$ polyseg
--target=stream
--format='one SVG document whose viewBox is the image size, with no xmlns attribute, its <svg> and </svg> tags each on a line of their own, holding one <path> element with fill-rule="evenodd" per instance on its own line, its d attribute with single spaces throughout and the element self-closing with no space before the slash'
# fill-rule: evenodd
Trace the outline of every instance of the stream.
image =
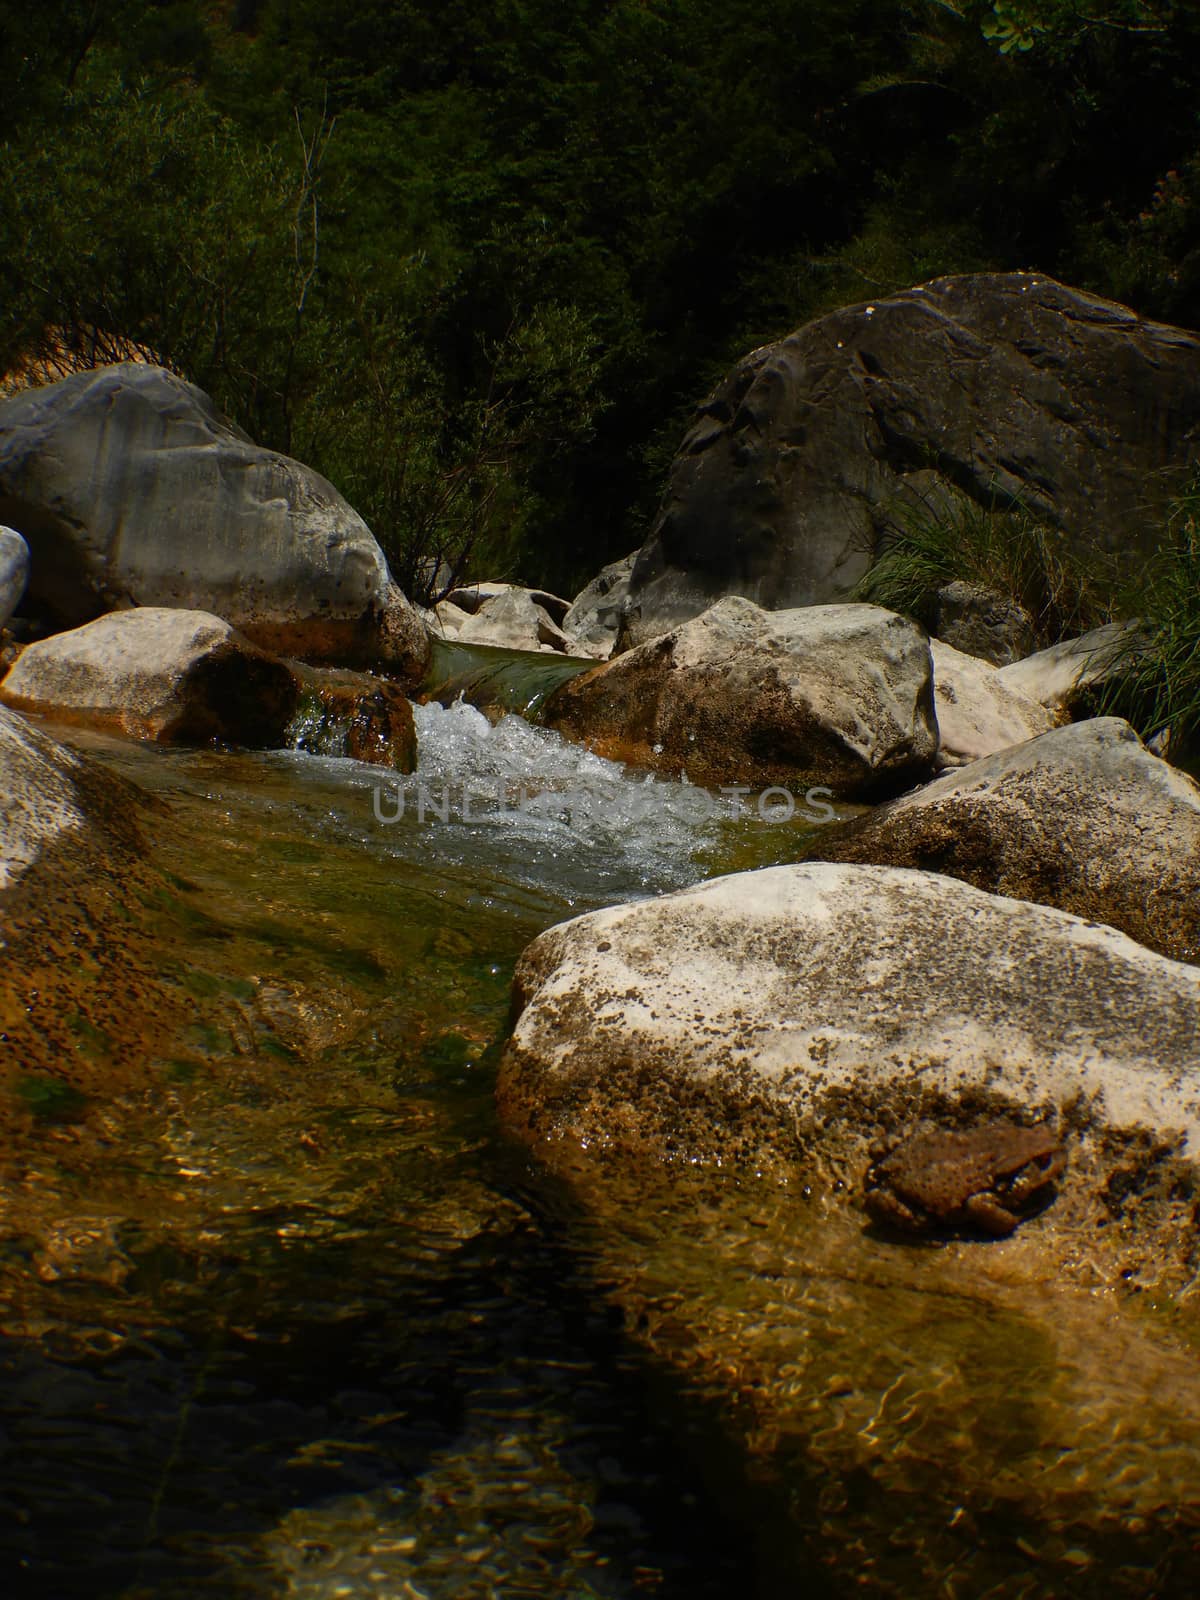
<svg viewBox="0 0 1200 1600">
<path fill-rule="evenodd" d="M 656 1597 L 1192 1595 L 1200 1588 L 1200 1397 L 1196 1319 L 1183 1310 L 1030 1285 L 976 1243 L 906 1246 L 872 1237 L 855 1214 L 741 1172 L 631 1172 L 580 1151 L 573 1169 L 550 1171 L 497 1127 L 491 1095 L 515 958 L 538 931 L 594 907 L 793 857 L 812 820 L 738 815 L 732 801 L 622 770 L 513 715 L 492 721 L 463 703 L 417 708 L 420 769 L 410 780 L 323 754 L 175 751 L 73 730 L 52 730 L 166 802 L 153 853 L 170 889 L 154 912 L 163 972 L 193 1007 L 178 1037 L 144 1064 L 147 1087 L 85 1108 L 44 1105 L 38 1158 L 27 1161 L 0 1217 L 0 1357 L 7 1400 L 0 1439 L 0 1564 L 6 1596 L 138 1600 L 196 1595 L 328 1600 L 619 1600 Z"/>
</svg>

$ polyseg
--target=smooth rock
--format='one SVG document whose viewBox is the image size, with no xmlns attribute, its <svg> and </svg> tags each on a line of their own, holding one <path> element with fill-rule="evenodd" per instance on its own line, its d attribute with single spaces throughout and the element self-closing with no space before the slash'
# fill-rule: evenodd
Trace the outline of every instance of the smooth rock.
<svg viewBox="0 0 1200 1600">
<path fill-rule="evenodd" d="M 0 697 L 9 706 L 155 740 L 200 743 L 213 739 L 254 747 L 277 747 L 285 742 L 285 733 L 300 696 L 296 679 L 285 664 L 253 646 L 225 621 L 208 613 L 153 607 L 114 612 L 82 627 L 27 646 L 0 685 Z"/>
<path fill-rule="evenodd" d="M 542 605 L 536 600 L 534 591 L 508 586 L 502 592 L 483 598 L 476 609 L 456 625 L 455 638 L 463 643 L 484 644 L 495 647 L 531 651 L 546 649 L 560 653 L 567 652 L 569 641 Z M 461 607 L 459 601 L 451 599 L 450 603 Z"/>
<path fill-rule="evenodd" d="M 996 666 L 1008 665 L 1029 655 L 1036 646 L 1036 631 L 1033 619 L 1025 609 L 1008 597 L 976 584 L 956 580 L 942 587 L 936 598 L 935 632 L 945 643 L 966 654 L 985 660 Z"/>
<path fill-rule="evenodd" d="M 384 555 L 364 522 L 328 482 L 303 464 L 258 446 L 220 414 L 201 390 L 159 367 L 126 362 L 77 374 L 0 402 L 0 518 L 24 534 L 32 553 L 29 598 L 56 627 L 72 627 L 113 608 L 130 605 L 200 609 L 219 615 L 264 648 L 315 659 L 375 661 L 380 658 L 408 677 L 419 677 L 428 659 L 428 637 L 403 595 L 390 581 Z"/>
<path fill-rule="evenodd" d="M 98 768 L 45 734 L 16 712 L 0 707 L 0 889 L 10 889 L 45 853 L 55 849 L 68 855 L 86 854 L 90 850 L 118 854 L 127 853 L 138 839 L 131 828 L 141 798 L 132 786 Z"/>
<path fill-rule="evenodd" d="M 1136 620 L 1105 624 L 1075 639 L 1063 641 L 1001 669 L 1004 684 L 1062 716 L 1090 709 L 1095 694 L 1136 659 L 1139 624 Z"/>
<path fill-rule="evenodd" d="M 625 602 L 628 595 L 630 578 L 638 552 L 634 552 L 624 558 L 603 568 L 575 598 L 561 625 L 570 640 L 570 653 L 607 659 L 611 656 L 620 630 Z"/>
<path fill-rule="evenodd" d="M 868 794 L 918 780 L 931 770 L 937 747 L 928 641 L 919 626 L 881 608 L 857 604 L 768 613 L 744 598 L 730 597 L 671 633 L 581 674 L 556 691 L 543 708 L 543 722 L 604 755 L 706 784 L 827 786 L 840 795 Z"/>
<path fill-rule="evenodd" d="M 1154 1135 L 1191 1162 L 1200 1150 L 1200 970 L 1151 952 L 1115 930 L 1045 907 L 990 894 L 934 873 L 849 865 L 802 864 L 720 878 L 664 897 L 606 908 L 552 928 L 525 949 L 514 978 L 514 1026 L 500 1063 L 499 1099 L 506 1122 L 531 1141 L 566 1140 L 685 1161 L 710 1157 L 732 1165 L 860 1155 L 875 1128 L 903 1126 L 922 1116 L 1067 1115 L 1081 1132 Z"/>
<path fill-rule="evenodd" d="M 444 597 L 448 602 L 473 615 L 493 601 L 509 595 L 527 595 L 534 604 L 542 609 L 556 626 L 561 626 L 570 606 L 570 602 L 545 590 L 528 588 L 520 585 L 494 581 L 481 581 L 455 587 Z"/>
<path fill-rule="evenodd" d="M 940 639 L 929 640 L 933 664 L 936 713 L 940 738 L 938 762 L 943 766 L 962 765 L 1036 737 L 1054 727 L 1055 719 L 1045 707 L 1004 683 L 998 669 L 990 663 L 955 649 Z"/>
<path fill-rule="evenodd" d="M 1161 534 L 1162 512 L 1195 454 L 1200 430 L 1200 338 L 1036 274 L 1014 272 L 942 278 L 901 293 L 838 310 L 747 356 L 700 406 L 675 460 L 659 516 L 632 572 L 626 632 L 634 645 L 666 631 L 732 591 L 777 609 L 841 599 L 867 571 L 916 475 L 929 470 L 986 506 L 1001 496 L 1063 530 L 1075 554 L 1150 546 Z"/>
<path fill-rule="evenodd" d="M 824 860 L 931 869 L 993 892 L 1045 904 L 1118 928 L 1144 945 L 1181 961 L 1200 962 L 1200 785 L 1146 750 L 1127 722 L 1107 717 L 1063 727 L 949 774 L 855 822 L 821 829 L 812 842 L 812 855 Z M 1046 990 L 1047 1027 L 1056 1027 L 1057 995 Z"/>
<path fill-rule="evenodd" d="M 22 536 L 11 528 L 0 526 L 0 628 L 4 627 L 19 605 L 27 587 L 30 563 L 28 546 Z"/>
</svg>

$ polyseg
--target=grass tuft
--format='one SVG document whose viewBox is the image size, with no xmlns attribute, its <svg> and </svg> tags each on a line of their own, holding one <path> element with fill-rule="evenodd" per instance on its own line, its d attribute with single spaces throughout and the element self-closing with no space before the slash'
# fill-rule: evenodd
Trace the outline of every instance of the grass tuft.
<svg viewBox="0 0 1200 1600">
<path fill-rule="evenodd" d="M 927 502 L 897 504 L 893 512 L 895 527 L 873 567 L 858 584 L 854 596 L 913 618 L 932 630 L 936 627 L 938 591 L 955 579 L 964 580 L 1003 595 L 1018 604 L 1030 617 L 1039 647 L 1088 630 L 1109 618 L 1101 575 L 1094 575 L 1068 548 L 1066 535 L 1022 510 L 995 511 L 959 496 L 952 505 L 935 506 Z"/>
</svg>

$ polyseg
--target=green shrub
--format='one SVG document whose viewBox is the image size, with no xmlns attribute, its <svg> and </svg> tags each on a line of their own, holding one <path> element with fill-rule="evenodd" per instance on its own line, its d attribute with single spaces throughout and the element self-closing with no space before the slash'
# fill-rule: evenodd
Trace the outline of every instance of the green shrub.
<svg viewBox="0 0 1200 1600">
<path fill-rule="evenodd" d="M 1200 774 L 1200 476 L 1199 472 L 1174 503 L 1168 520 L 1166 541 L 1146 569 L 1136 590 L 1126 593 L 1121 609 L 1142 619 L 1143 627 L 1118 665 L 1118 671 L 1100 698 L 1098 709 L 1103 714 L 1124 716 L 1146 740 L 1166 735 L 1167 754 L 1174 763 Z"/>
<path fill-rule="evenodd" d="M 963 580 L 993 590 L 1020 605 L 1032 619 L 1039 645 L 1082 632 L 1106 619 L 1110 611 L 1103 600 L 1107 574 L 1090 572 L 1066 547 L 1065 535 L 1022 510 L 993 511 L 961 495 L 937 507 L 927 502 L 898 504 L 893 511 L 894 529 L 873 567 L 858 584 L 854 596 L 909 616 L 931 629 L 935 628 L 938 591 L 953 580 Z"/>
</svg>

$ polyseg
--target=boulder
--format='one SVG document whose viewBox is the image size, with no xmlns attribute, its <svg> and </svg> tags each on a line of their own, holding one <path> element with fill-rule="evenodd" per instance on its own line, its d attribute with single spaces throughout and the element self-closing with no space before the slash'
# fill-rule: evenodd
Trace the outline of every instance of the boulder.
<svg viewBox="0 0 1200 1600">
<path fill-rule="evenodd" d="M 1003 683 L 1062 717 L 1081 713 L 1087 716 L 1102 688 L 1125 670 L 1137 654 L 1139 622 L 1135 621 L 1109 623 L 1077 638 L 1058 643 L 1001 669 Z"/>
<path fill-rule="evenodd" d="M 460 585 L 450 590 L 445 597 L 447 601 L 471 615 L 478 613 L 491 602 L 510 595 L 524 595 L 545 612 L 556 626 L 561 626 L 570 606 L 570 602 L 547 591 L 527 588 L 520 585 L 494 581 L 481 581 L 476 583 Z"/>
<path fill-rule="evenodd" d="M 1025 609 L 1008 597 L 976 584 L 956 580 L 942 587 L 936 598 L 935 633 L 947 644 L 962 652 L 998 666 L 1008 665 L 1029 655 L 1037 643 L 1034 620 Z"/>
<path fill-rule="evenodd" d="M 436 604 L 428 615 L 430 628 L 440 637 L 454 639 L 458 637 L 464 625 L 470 620 L 471 614 L 451 602 L 444 600 Z"/>
<path fill-rule="evenodd" d="M 294 661 L 288 663 L 299 685 L 299 702 L 287 732 L 287 741 L 294 748 L 323 756 L 342 757 L 409 773 L 416 770 L 417 742 L 412 705 L 399 686 L 390 680 L 345 669 L 316 668 Z"/>
<path fill-rule="evenodd" d="M 1096 1260 L 1115 1279 L 1124 1258 L 1111 1225 L 1134 1190 L 1139 1195 L 1141 1238 L 1158 1242 L 1188 1279 L 1194 1276 L 1194 1224 L 1188 1223 L 1200 1148 L 1200 969 L 1155 954 L 1113 929 L 923 871 L 803 863 L 720 878 L 664 897 L 606 908 L 552 928 L 525 949 L 515 972 L 512 1033 L 499 1062 L 498 1096 L 504 1122 L 551 1155 L 581 1147 L 691 1166 L 709 1160 L 740 1173 L 771 1172 L 840 1205 L 857 1194 L 871 1141 L 931 1118 L 946 1126 L 1049 1119 L 1068 1140 L 1069 1165 L 1060 1200 L 1033 1228 L 1035 1236 L 1073 1231 L 1064 1259 L 1087 1279 Z"/>
<path fill-rule="evenodd" d="M 425 629 L 389 576 L 383 553 L 361 518 L 325 479 L 297 461 L 255 445 L 197 388 L 157 366 L 123 363 L 75 374 L 0 402 L 0 516 L 24 536 L 31 550 L 30 600 L 55 627 L 72 627 L 122 605 L 203 609 L 221 617 L 264 648 L 321 660 L 381 661 L 415 680 L 429 658 Z"/>
<path fill-rule="evenodd" d="M 1045 707 L 1021 694 L 1003 681 L 999 670 L 990 663 L 957 650 L 940 639 L 931 639 L 936 711 L 940 742 L 938 759 L 941 766 L 958 766 L 1031 739 L 1053 728 L 1055 719 Z"/>
<path fill-rule="evenodd" d="M 285 664 L 253 646 L 224 620 L 208 613 L 152 607 L 112 613 L 82 627 L 27 646 L 0 685 L 0 696 L 7 705 L 65 720 L 115 728 L 132 736 L 162 741 L 203 742 L 213 739 L 254 747 L 278 747 L 286 742 L 286 732 L 300 696 L 296 679 Z"/>
<path fill-rule="evenodd" d="M 613 652 L 621 625 L 631 576 L 637 553 L 635 552 L 605 567 L 576 597 L 563 619 L 562 626 L 570 641 L 570 653 L 607 659 Z"/>
<path fill-rule="evenodd" d="M 27 586 L 30 560 L 28 547 L 21 535 L 12 529 L 0 525 L 0 629 L 6 624 L 22 600 Z"/>
<path fill-rule="evenodd" d="M 826 786 L 843 797 L 876 793 L 918 780 L 931 770 L 937 747 L 929 647 L 924 631 L 908 620 L 873 606 L 852 604 L 773 613 L 731 596 L 674 632 L 574 677 L 550 697 L 542 712 L 543 723 L 611 758 L 707 784 Z"/>
<path fill-rule="evenodd" d="M 148 838 L 168 822 L 165 805 L 97 763 L 61 745 L 13 711 L 0 710 L 0 1083 L 0 1156 L 11 1162 L 14 1147 L 37 1130 L 26 1091 L 34 1091 L 45 1110 L 82 1115 L 92 1094 L 107 1106 L 115 1093 L 146 1091 L 149 1068 L 192 1015 L 187 995 L 164 965 L 151 910 L 169 899 L 170 887 L 149 859 Z M 104 1130 L 105 1146 L 112 1141 L 111 1125 Z"/>
<path fill-rule="evenodd" d="M 528 651 L 547 650 L 565 654 L 569 643 L 564 633 L 536 598 L 537 592 L 510 586 L 498 593 L 483 598 L 474 611 L 458 619 L 449 608 L 463 611 L 460 601 L 452 597 L 437 608 L 439 619 L 445 614 L 450 618 L 454 631 L 450 636 L 464 643 L 484 644 L 495 647 Z M 464 592 L 460 590 L 454 593 L 460 597 Z"/>
<path fill-rule="evenodd" d="M 1149 948 L 1181 961 L 1200 962 L 1200 785 L 1146 750 L 1128 723 L 1112 717 L 1066 726 L 949 774 L 853 823 L 820 829 L 812 843 L 811 855 L 829 861 L 931 869 L 993 892 L 1044 904 L 1115 927 Z M 1047 1000 L 1048 1015 L 1056 1009 L 1057 996 Z"/>
<path fill-rule="evenodd" d="M 1169 469 L 1187 469 L 1200 433 L 1200 338 L 1033 273 L 1005 273 L 942 278 L 901 293 L 836 311 L 747 356 L 701 405 L 675 459 L 662 509 L 631 575 L 627 632 L 632 645 L 666 631 L 732 592 L 780 610 L 843 598 L 867 571 L 913 475 L 929 470 L 984 504 L 1016 504 L 1065 531 L 1075 551 L 1128 551 L 1139 539 L 1152 540 L 1173 487 Z"/>
</svg>

